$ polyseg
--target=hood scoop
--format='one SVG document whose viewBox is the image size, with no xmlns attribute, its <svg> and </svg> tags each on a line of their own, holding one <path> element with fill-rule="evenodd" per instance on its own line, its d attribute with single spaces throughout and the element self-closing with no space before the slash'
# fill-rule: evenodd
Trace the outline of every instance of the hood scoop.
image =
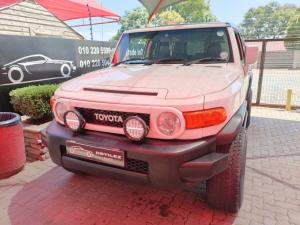
<svg viewBox="0 0 300 225">
<path fill-rule="evenodd" d="M 158 96 L 158 92 L 153 92 L 137 91 L 119 90 L 105 89 L 89 87 L 86 87 L 82 90 L 92 92 L 109 93 L 115 94 L 130 95 L 148 96 Z"/>
</svg>

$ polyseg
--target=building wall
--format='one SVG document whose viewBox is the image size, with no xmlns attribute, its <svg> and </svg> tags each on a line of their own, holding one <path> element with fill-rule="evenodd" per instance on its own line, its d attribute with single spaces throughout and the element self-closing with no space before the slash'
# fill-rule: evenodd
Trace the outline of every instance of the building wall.
<svg viewBox="0 0 300 225">
<path fill-rule="evenodd" d="M 32 1 L 28 0 L 2 9 L 0 9 L 0 34 L 14 35 L 33 36 L 51 36 L 64 38 L 71 39 L 83 39 L 83 37 L 78 33 L 61 21 L 54 16 L 44 8 L 41 6 L 36 4 Z"/>
<path fill-rule="evenodd" d="M 299 46 L 299 41 L 294 41 L 289 44 L 291 44 L 289 48 L 286 48 L 284 40 L 277 40 L 275 39 L 271 41 L 267 41 L 266 46 L 265 61 L 264 68 L 267 69 L 299 69 L 300 67 L 300 50 L 296 48 Z M 250 41 L 252 42 L 248 42 L 251 47 L 251 45 L 258 46 L 259 48 L 259 54 L 257 63 L 255 68 L 258 69 L 260 68 L 261 55 L 262 49 L 262 41 L 258 41 L 256 42 Z"/>
</svg>

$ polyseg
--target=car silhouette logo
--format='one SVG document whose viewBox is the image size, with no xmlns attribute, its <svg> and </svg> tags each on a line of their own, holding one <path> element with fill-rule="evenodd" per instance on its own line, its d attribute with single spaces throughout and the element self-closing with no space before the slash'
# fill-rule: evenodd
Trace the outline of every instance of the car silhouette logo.
<svg viewBox="0 0 300 225">
<path fill-rule="evenodd" d="M 36 54 L 34 55 L 29 55 L 18 59 L 4 65 L 1 69 L 1 74 L 7 74 L 9 81 L 13 83 L 17 84 L 23 81 L 25 77 L 24 73 L 31 74 L 36 74 L 40 75 L 44 73 L 55 73 L 59 74 L 63 77 L 70 77 L 72 73 L 76 71 L 76 67 L 74 66 L 73 61 L 62 60 L 58 60 L 52 59 L 44 55 L 40 54 Z"/>
</svg>

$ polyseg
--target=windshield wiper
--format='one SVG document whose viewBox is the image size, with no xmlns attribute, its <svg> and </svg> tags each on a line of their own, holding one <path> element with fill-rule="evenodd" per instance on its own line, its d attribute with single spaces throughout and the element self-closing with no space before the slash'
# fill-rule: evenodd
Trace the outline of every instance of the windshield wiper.
<svg viewBox="0 0 300 225">
<path fill-rule="evenodd" d="M 126 64 L 131 62 L 144 61 L 149 61 L 149 63 L 148 62 L 144 62 L 140 64 L 147 64 L 147 66 L 150 62 L 153 62 L 147 58 L 131 58 L 133 59 L 129 59 L 121 61 L 113 65 L 113 66 L 117 66 L 121 64 Z"/>
<path fill-rule="evenodd" d="M 184 63 L 184 66 L 188 66 L 192 64 L 194 64 L 206 62 L 226 62 L 227 64 L 228 60 L 223 58 L 219 58 L 205 57 L 206 58 L 201 58 L 189 61 Z"/>
<path fill-rule="evenodd" d="M 180 61 L 178 62 L 185 61 L 185 59 L 183 58 L 161 58 L 163 59 L 158 59 L 153 62 L 156 63 L 164 63 L 173 62 L 177 62 Z"/>
</svg>

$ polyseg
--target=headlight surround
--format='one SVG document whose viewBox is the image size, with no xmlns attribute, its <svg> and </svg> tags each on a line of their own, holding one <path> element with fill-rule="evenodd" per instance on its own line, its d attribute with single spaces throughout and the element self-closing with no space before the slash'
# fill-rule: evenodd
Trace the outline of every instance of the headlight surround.
<svg viewBox="0 0 300 225">
<path fill-rule="evenodd" d="M 165 135 L 170 136 L 172 136 L 180 131 L 181 127 L 181 125 L 180 118 L 175 114 L 171 112 L 164 112 L 159 115 L 157 122 L 157 126 L 160 132 Z"/>
<path fill-rule="evenodd" d="M 59 121 L 64 122 L 64 117 L 65 113 L 69 110 L 68 109 L 67 105 L 63 102 L 57 102 L 55 105 L 55 113 Z"/>
</svg>

